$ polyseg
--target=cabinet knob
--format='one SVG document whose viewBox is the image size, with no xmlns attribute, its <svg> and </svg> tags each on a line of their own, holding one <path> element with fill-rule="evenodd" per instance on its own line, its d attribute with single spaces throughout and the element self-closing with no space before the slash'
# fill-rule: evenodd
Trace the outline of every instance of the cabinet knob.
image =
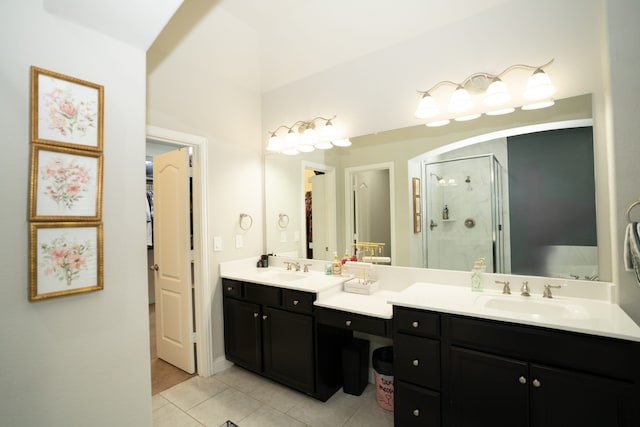
<svg viewBox="0 0 640 427">
<path fill-rule="evenodd" d="M 346 322 L 345 320 L 345 325 L 347 326 L 351 326 L 351 320 L 347 320 Z"/>
<path fill-rule="evenodd" d="M 419 361 L 418 359 L 414 359 L 412 362 L 413 366 L 417 366 L 415 367 L 419 366 Z"/>
<path fill-rule="evenodd" d="M 538 379 L 534 379 L 532 382 L 533 386 L 537 388 L 541 387 L 541 383 Z"/>
<path fill-rule="evenodd" d="M 525 377 L 524 376 L 520 376 L 518 380 L 520 384 L 526 384 L 527 381 Z"/>
<path fill-rule="evenodd" d="M 419 322 L 417 321 L 413 321 L 412 324 L 413 327 L 416 328 L 419 326 Z"/>
<path fill-rule="evenodd" d="M 231 292 L 233 289 L 232 287 L 227 287 L 227 291 Z"/>
<path fill-rule="evenodd" d="M 264 320 L 266 320 L 268 316 L 267 315 L 263 315 L 262 318 Z"/>
<path fill-rule="evenodd" d="M 298 305 L 299 303 L 299 301 L 298 300 L 294 300 L 293 303 L 293 305 Z"/>
<path fill-rule="evenodd" d="M 259 316 L 259 313 L 255 312 L 253 314 L 255 319 L 256 318 Z"/>
<path fill-rule="evenodd" d="M 419 409 L 414 409 L 413 411 L 413 415 L 417 417 L 421 414 L 420 413 Z"/>
</svg>

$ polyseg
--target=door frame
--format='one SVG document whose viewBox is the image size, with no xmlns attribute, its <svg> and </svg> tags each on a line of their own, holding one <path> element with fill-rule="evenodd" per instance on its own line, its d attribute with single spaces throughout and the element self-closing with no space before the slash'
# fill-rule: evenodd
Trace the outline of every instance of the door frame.
<svg viewBox="0 0 640 427">
<path fill-rule="evenodd" d="M 210 359 L 213 352 L 211 334 L 211 317 L 206 309 L 206 295 L 211 295 L 210 272 L 210 256 L 206 238 L 208 234 L 208 204 L 207 177 L 208 141 L 206 137 L 199 136 L 148 125 L 145 130 L 147 138 L 179 146 L 192 148 L 192 173 L 193 183 L 192 187 L 193 203 L 193 247 L 194 279 L 193 314 L 196 328 L 195 337 L 197 375 L 202 376 L 209 376 L 213 374 Z"/>
</svg>

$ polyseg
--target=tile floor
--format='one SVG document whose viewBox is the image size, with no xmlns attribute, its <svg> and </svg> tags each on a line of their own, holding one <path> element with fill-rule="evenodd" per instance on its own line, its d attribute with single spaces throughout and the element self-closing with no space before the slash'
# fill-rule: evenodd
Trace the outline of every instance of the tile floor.
<svg viewBox="0 0 640 427">
<path fill-rule="evenodd" d="M 380 409 L 375 400 L 375 387 L 370 383 L 361 396 L 345 394 L 340 390 L 325 403 L 295 391 L 235 366 L 208 378 L 194 377 L 153 396 L 153 427 L 221 427 L 229 420 L 241 427 L 380 427 L 393 426 L 393 413 Z"/>
</svg>

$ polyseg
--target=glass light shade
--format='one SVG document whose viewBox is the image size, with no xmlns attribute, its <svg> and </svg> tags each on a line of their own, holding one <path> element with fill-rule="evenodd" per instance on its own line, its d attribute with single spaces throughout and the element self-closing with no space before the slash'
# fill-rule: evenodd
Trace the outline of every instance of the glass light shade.
<svg viewBox="0 0 640 427">
<path fill-rule="evenodd" d="M 322 139 L 330 140 L 334 139 L 337 135 L 337 130 L 336 128 L 332 123 L 330 119 L 320 130 L 320 135 Z"/>
<path fill-rule="evenodd" d="M 304 132 L 303 135 L 303 139 L 305 143 L 313 144 L 317 142 L 319 139 L 318 135 L 315 131 L 314 129 L 308 127 Z"/>
<path fill-rule="evenodd" d="M 540 69 L 537 69 L 529 79 L 526 86 L 524 94 L 524 98 L 528 100 L 538 100 L 548 98 L 554 94 L 556 90 L 555 86 L 551 83 L 550 79 L 546 73 Z"/>
<path fill-rule="evenodd" d="M 334 140 L 332 144 L 338 147 L 348 147 L 352 145 L 350 139 L 347 138 L 343 139 Z"/>
<path fill-rule="evenodd" d="M 440 120 L 428 123 L 426 123 L 426 126 L 431 127 L 437 127 L 444 126 L 450 123 L 450 120 L 448 119 L 443 119 L 445 120 Z"/>
<path fill-rule="evenodd" d="M 293 146 L 297 144 L 298 142 L 298 136 L 294 130 L 290 128 L 285 138 L 285 142 L 287 146 Z"/>
<path fill-rule="evenodd" d="M 475 114 L 471 114 L 454 118 L 455 121 L 460 121 L 460 122 L 464 121 L 468 121 L 473 120 L 480 117 L 482 115 L 479 113 L 473 113 Z"/>
<path fill-rule="evenodd" d="M 313 152 L 315 149 L 313 145 L 309 144 L 301 144 L 297 146 L 297 149 L 301 152 Z"/>
<path fill-rule="evenodd" d="M 299 151 L 295 148 L 287 148 L 283 150 L 282 153 L 286 155 L 293 156 L 299 154 Z"/>
<path fill-rule="evenodd" d="M 489 86 L 487 90 L 483 99 L 484 104 L 488 106 L 497 106 L 502 105 L 509 101 L 511 97 L 508 91 L 506 84 L 501 80 L 496 78 Z"/>
<path fill-rule="evenodd" d="M 333 146 L 333 144 L 329 141 L 323 141 L 318 143 L 317 142 L 314 146 L 318 149 L 323 150 L 331 149 Z"/>
<path fill-rule="evenodd" d="M 522 110 L 533 110 L 545 108 L 549 107 L 555 104 L 554 100 L 550 99 L 548 100 L 547 100 L 530 104 L 528 104 L 521 106 Z"/>
<path fill-rule="evenodd" d="M 452 94 L 449 105 L 449 111 L 452 113 L 461 113 L 471 108 L 472 104 L 471 97 L 467 91 L 463 87 L 459 86 L 453 94 Z"/>
<path fill-rule="evenodd" d="M 427 92 L 422 98 L 415 113 L 414 114 L 416 118 L 427 118 L 436 116 L 439 112 L 435 99 L 429 94 Z"/>
<path fill-rule="evenodd" d="M 270 139 L 269 138 L 268 144 L 266 148 L 267 151 L 279 151 L 283 148 L 283 144 L 281 140 L 274 134 L 273 133 Z"/>
<path fill-rule="evenodd" d="M 515 111 L 515 108 L 511 107 L 507 107 L 509 108 L 505 108 L 491 111 L 484 113 L 490 116 L 501 115 L 507 114 L 511 113 Z"/>
</svg>

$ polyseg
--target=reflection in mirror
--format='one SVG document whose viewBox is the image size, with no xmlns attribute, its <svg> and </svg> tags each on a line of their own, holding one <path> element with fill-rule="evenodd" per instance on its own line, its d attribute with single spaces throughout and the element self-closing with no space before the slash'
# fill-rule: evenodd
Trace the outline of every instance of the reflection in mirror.
<svg viewBox="0 0 640 427">
<path fill-rule="evenodd" d="M 392 241 L 392 264 L 397 266 L 424 267 L 428 265 L 428 244 L 426 238 L 430 232 L 427 216 L 431 214 L 439 232 L 446 227 L 442 223 L 442 201 L 427 205 L 423 196 L 421 231 L 414 233 L 411 181 L 415 177 L 421 178 L 422 190 L 426 192 L 435 182 L 427 173 L 427 165 L 459 158 L 493 154 L 502 169 L 502 223 L 498 225 L 502 234 L 502 267 L 496 266 L 507 273 L 573 277 L 597 277 L 598 263 L 593 261 L 597 254 L 593 209 L 593 185 L 580 186 L 581 190 L 592 192 L 589 209 L 572 198 L 565 184 L 566 176 L 552 179 L 552 174 L 541 169 L 557 159 L 560 165 L 588 164 L 593 174 L 593 151 L 591 147 L 591 160 L 565 149 L 560 141 L 552 142 L 536 160 L 532 158 L 543 144 L 533 145 L 531 155 L 522 155 L 527 170 L 517 171 L 506 151 L 493 145 L 487 148 L 487 140 L 502 140 L 515 137 L 514 133 L 526 134 L 556 127 L 570 122 L 582 120 L 580 125 L 572 124 L 568 127 L 591 127 L 591 94 L 556 101 L 554 106 L 543 110 L 517 111 L 505 116 L 485 116 L 470 122 L 455 122 L 445 128 L 430 128 L 420 125 L 352 138 L 353 145 L 349 148 L 314 152 L 294 157 L 269 154 L 265 157 L 265 215 L 266 250 L 280 255 L 306 257 L 304 164 L 335 172 L 333 182 L 327 185 L 327 193 L 332 200 L 326 212 L 333 214 L 335 229 L 326 232 L 335 239 L 335 249 L 326 251 L 327 259 L 331 259 L 335 250 L 340 257 L 353 243 L 350 228 L 350 204 L 345 183 L 347 169 L 382 163 L 392 164 L 390 204 L 396 215 L 390 218 Z M 465 191 L 480 184 L 479 168 L 473 167 L 467 172 L 460 172 L 456 180 L 458 190 Z M 467 215 L 454 204 L 448 206 L 450 217 L 457 220 L 447 224 L 463 227 L 467 219 L 477 221 L 474 215 Z M 558 229 L 574 229 L 575 235 L 557 240 L 543 239 L 540 230 L 547 230 L 546 235 L 554 235 Z M 282 230 L 277 227 L 278 213 L 287 211 L 291 219 L 288 229 Z M 473 263 L 473 258 L 485 255 L 475 253 L 458 265 L 446 267 L 468 271 Z M 569 246 L 580 246 L 582 255 L 566 253 Z M 524 181 L 532 184 L 529 188 L 515 190 L 511 187 Z M 593 175 L 588 179 L 574 171 L 570 176 L 594 183 Z M 511 216 L 515 211 L 519 211 L 520 219 L 516 224 Z M 464 238 L 451 243 L 460 246 L 468 245 Z M 518 244 L 532 250 L 528 253 L 517 248 Z M 582 223 L 589 223 L 590 231 L 585 233 Z M 319 259 L 321 255 L 314 250 L 313 257 Z M 321 202 L 313 198 L 313 208 Z M 598 164 L 603 167 L 606 163 L 601 159 Z M 477 222 L 472 230 L 480 230 Z M 597 236 L 606 242 L 607 236 Z M 457 151 L 463 146 L 467 151 Z M 571 265 L 570 269 L 559 267 Z"/>
<path fill-rule="evenodd" d="M 598 277 L 593 140 L 593 131 L 589 120 L 540 125 L 542 129 L 561 128 L 498 138 L 451 151 L 426 161 L 425 175 L 428 179 L 425 210 L 429 227 L 426 233 L 426 267 L 463 270 L 478 258 L 485 258 L 489 271 L 531 275 L 538 275 L 593 280 Z"/>
<path fill-rule="evenodd" d="M 351 236 L 351 242 L 349 255 L 356 255 L 360 261 L 374 262 L 380 264 L 392 264 L 393 245 L 391 231 L 392 206 L 390 170 L 392 165 L 383 164 L 381 165 L 370 165 L 354 168 L 347 168 L 345 172 L 346 178 L 349 188 L 345 190 L 349 196 L 346 223 L 348 227 L 347 236 Z"/>
</svg>

